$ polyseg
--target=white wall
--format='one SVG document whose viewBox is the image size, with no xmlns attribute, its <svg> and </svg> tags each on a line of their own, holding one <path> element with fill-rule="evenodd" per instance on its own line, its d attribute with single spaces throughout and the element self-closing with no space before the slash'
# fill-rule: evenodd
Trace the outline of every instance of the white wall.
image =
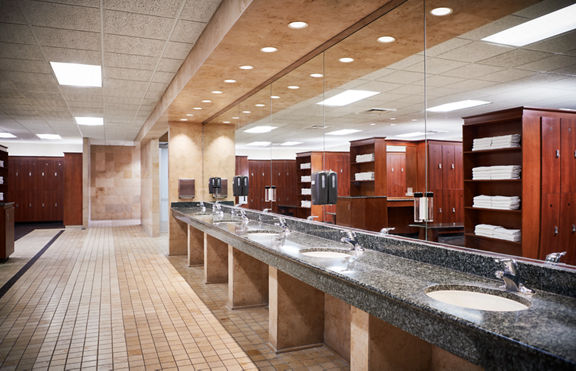
<svg viewBox="0 0 576 371">
<path fill-rule="evenodd" d="M 82 142 L 74 143 L 43 143 L 39 141 L 22 142 L 2 141 L 0 144 L 8 148 L 8 154 L 11 156 L 35 156 L 58 157 L 63 157 L 65 152 L 82 153 L 83 149 Z"/>
</svg>

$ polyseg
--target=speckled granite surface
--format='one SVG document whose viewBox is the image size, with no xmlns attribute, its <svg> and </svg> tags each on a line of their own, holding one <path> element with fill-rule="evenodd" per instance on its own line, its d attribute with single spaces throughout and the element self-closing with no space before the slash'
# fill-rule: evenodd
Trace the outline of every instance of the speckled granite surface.
<svg viewBox="0 0 576 371">
<path fill-rule="evenodd" d="M 199 209 L 192 203 L 172 204 L 174 216 L 256 258 L 382 319 L 389 323 L 488 369 L 532 370 L 543 369 L 576 369 L 576 298 L 539 290 L 543 286 L 556 285 L 567 276 L 572 283 L 576 274 L 565 268 L 553 269 L 530 263 L 522 264 L 521 276 L 531 275 L 532 282 L 526 280 L 526 285 L 537 291 L 532 297 L 524 298 L 530 301 L 530 309 L 516 312 L 489 312 L 462 308 L 442 303 L 428 297 L 425 292 L 436 285 L 453 286 L 474 286 L 484 291 L 499 290 L 500 281 L 489 278 L 500 266 L 493 262 L 493 258 L 468 252 L 442 248 L 428 244 L 367 234 L 358 234 L 359 239 L 366 249 L 361 255 L 343 259 L 313 258 L 301 254 L 302 249 L 331 247 L 346 248 L 339 240 L 341 236 L 338 230 L 319 223 L 286 218 L 292 231 L 285 240 L 270 235 L 246 232 L 253 230 L 280 230 L 272 224 L 277 220 L 272 214 L 264 214 L 246 210 L 251 221 L 246 225 L 231 223 L 213 224 L 212 215 L 197 215 Z M 538 285 L 537 277 L 551 282 Z M 432 259 L 433 249 L 440 250 Z M 465 265 L 458 268 L 454 264 Z"/>
</svg>

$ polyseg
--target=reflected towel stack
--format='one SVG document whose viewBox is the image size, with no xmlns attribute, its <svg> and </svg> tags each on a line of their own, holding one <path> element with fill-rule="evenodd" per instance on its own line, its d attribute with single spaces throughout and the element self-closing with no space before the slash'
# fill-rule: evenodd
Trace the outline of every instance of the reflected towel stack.
<svg viewBox="0 0 576 371">
<path fill-rule="evenodd" d="M 311 176 L 301 176 L 301 182 L 311 182 Z"/>
<path fill-rule="evenodd" d="M 491 149 L 510 148 L 515 148 L 520 147 L 521 134 L 510 134 L 501 136 L 478 138 L 474 139 L 473 142 L 472 151 L 487 150 Z"/>
<path fill-rule="evenodd" d="M 472 150 L 474 151 L 491 149 L 492 137 L 488 137 L 484 138 L 477 138 L 473 140 L 473 145 Z"/>
<path fill-rule="evenodd" d="M 514 210 L 519 209 L 520 205 L 520 198 L 517 196 L 491 196 L 481 195 L 473 197 L 473 207 L 480 208 L 500 209 L 509 210 Z"/>
<path fill-rule="evenodd" d="M 301 207 L 306 208 L 311 208 L 311 201 L 302 200 L 301 203 Z"/>
<path fill-rule="evenodd" d="M 311 195 L 311 189 L 309 188 L 302 188 L 301 190 L 301 194 L 304 195 Z"/>
<path fill-rule="evenodd" d="M 501 166 L 490 166 L 476 167 L 472 169 L 472 179 L 475 180 L 500 179 L 520 179 L 521 167 L 520 165 L 505 165 Z"/>
<path fill-rule="evenodd" d="M 358 181 L 367 181 L 374 180 L 374 172 L 361 172 L 359 173 L 355 173 L 355 180 Z"/>
<path fill-rule="evenodd" d="M 368 154 L 356 155 L 356 163 L 369 162 L 374 161 L 374 153 L 370 153 L 372 154 Z"/>
<path fill-rule="evenodd" d="M 300 169 L 311 169 L 311 163 L 303 163 L 301 164 L 300 165 Z"/>
<path fill-rule="evenodd" d="M 505 240 L 516 242 L 519 242 L 521 239 L 521 231 L 518 229 L 508 229 L 498 226 L 491 225 L 487 224 L 479 224 L 475 226 L 474 233 L 476 235 Z"/>
</svg>

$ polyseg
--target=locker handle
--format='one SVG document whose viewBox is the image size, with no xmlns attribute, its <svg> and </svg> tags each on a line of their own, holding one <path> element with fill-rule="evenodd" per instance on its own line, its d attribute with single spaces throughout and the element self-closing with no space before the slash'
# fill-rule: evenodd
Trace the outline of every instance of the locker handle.
<svg viewBox="0 0 576 371">
<path fill-rule="evenodd" d="M 576 233 L 576 224 L 572 224 L 572 233 Z"/>
<path fill-rule="evenodd" d="M 32 172 L 29 172 L 29 176 L 32 176 Z"/>
<path fill-rule="evenodd" d="M 393 169 L 392 167 L 391 172 L 394 172 L 394 168 Z"/>
<path fill-rule="evenodd" d="M 442 213 L 442 208 L 439 208 L 439 213 Z"/>
<path fill-rule="evenodd" d="M 404 172 L 404 168 L 401 168 L 401 172 Z"/>
<path fill-rule="evenodd" d="M 453 162 L 451 165 L 452 170 L 453 169 L 455 169 L 455 165 Z"/>
<path fill-rule="evenodd" d="M 45 176 L 45 174 L 46 173 L 42 172 L 42 176 Z"/>
<path fill-rule="evenodd" d="M 559 231 L 558 226 L 554 226 L 554 235 L 558 235 L 559 233 Z"/>
<path fill-rule="evenodd" d="M 58 205 L 57 201 L 54 206 L 57 207 Z"/>
<path fill-rule="evenodd" d="M 556 158 L 560 158 L 560 149 L 557 149 L 556 152 Z"/>
<path fill-rule="evenodd" d="M 452 212 L 455 213 L 455 208 L 452 208 Z"/>
<path fill-rule="evenodd" d="M 45 206 L 45 204 L 43 202 L 42 205 L 43 209 Z"/>
<path fill-rule="evenodd" d="M 576 158 L 576 149 L 574 152 L 574 158 Z"/>
<path fill-rule="evenodd" d="M 442 169 L 442 163 L 439 163 L 438 166 L 439 169 Z"/>
</svg>

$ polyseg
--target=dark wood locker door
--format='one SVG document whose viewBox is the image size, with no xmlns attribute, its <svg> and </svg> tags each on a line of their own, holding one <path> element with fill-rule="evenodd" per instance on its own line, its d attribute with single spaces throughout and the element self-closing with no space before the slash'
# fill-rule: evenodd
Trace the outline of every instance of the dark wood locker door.
<svg viewBox="0 0 576 371">
<path fill-rule="evenodd" d="M 454 151 L 454 162 L 455 166 L 453 174 L 455 187 L 457 189 L 464 189 L 463 174 L 463 147 L 462 143 L 458 143 L 453 145 Z"/>
<path fill-rule="evenodd" d="M 451 189 L 453 190 L 443 190 L 443 208 L 442 212 L 443 218 L 442 222 L 447 223 L 463 223 L 463 190 Z"/>
<path fill-rule="evenodd" d="M 405 163 L 406 159 L 404 153 L 387 153 L 387 173 L 388 195 L 390 197 L 396 197 L 403 196 L 406 191 L 406 174 Z"/>
<path fill-rule="evenodd" d="M 560 224 L 560 193 L 542 193 L 542 202 L 541 213 L 542 211 L 540 238 L 540 258 L 544 259 L 547 254 L 555 252 L 561 251 Z"/>
<path fill-rule="evenodd" d="M 457 189 L 458 187 L 456 176 L 455 147 L 451 144 L 443 144 L 442 147 L 442 186 L 443 189 Z"/>
<path fill-rule="evenodd" d="M 561 130 L 561 152 L 560 156 L 561 170 L 561 177 L 560 192 L 564 194 L 574 192 L 576 187 L 576 120 L 561 119 L 560 132 Z"/>
<path fill-rule="evenodd" d="M 560 218 L 560 226 L 559 230 L 560 236 L 560 242 L 559 251 L 565 251 L 567 252 L 566 256 L 561 261 L 569 264 L 576 265 L 576 192 L 572 192 L 570 193 L 562 193 L 560 201 L 561 205 Z"/>
<path fill-rule="evenodd" d="M 555 118 L 550 118 L 546 117 L 542 119 L 541 131 L 542 137 L 542 153 L 541 158 L 542 164 L 541 189 L 542 193 L 560 193 L 559 185 L 561 184 L 561 168 L 560 157 L 561 153 L 560 126 L 560 120 Z"/>
<path fill-rule="evenodd" d="M 444 195 L 441 189 L 434 189 L 436 190 L 432 190 L 433 194 L 433 211 L 434 209 L 433 223 L 440 223 L 444 222 L 444 212 L 445 208 L 444 201 Z"/>
<path fill-rule="evenodd" d="M 252 209 L 258 209 L 260 204 L 259 203 L 258 194 L 257 189 L 261 186 L 259 183 L 260 177 L 257 176 L 259 169 L 258 162 L 254 161 L 250 161 L 249 164 L 249 193 L 248 197 L 249 201 L 248 207 Z"/>
<path fill-rule="evenodd" d="M 431 190 L 436 189 L 440 190 L 444 188 L 442 183 L 443 179 L 442 144 L 436 143 L 428 143 L 428 172 L 429 176 L 427 189 Z"/>
</svg>

